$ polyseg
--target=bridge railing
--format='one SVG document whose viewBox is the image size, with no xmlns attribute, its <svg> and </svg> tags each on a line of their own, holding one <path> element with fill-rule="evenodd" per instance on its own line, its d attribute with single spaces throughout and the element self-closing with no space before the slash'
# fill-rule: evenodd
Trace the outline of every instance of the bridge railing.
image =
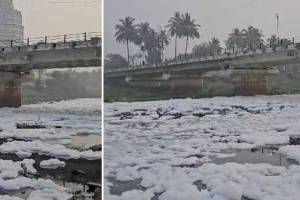
<svg viewBox="0 0 300 200">
<path fill-rule="evenodd" d="M 247 48 L 242 50 L 232 49 L 226 49 L 218 54 L 214 55 L 206 56 L 197 55 L 196 53 L 183 55 L 179 55 L 176 59 L 172 58 L 167 59 L 161 63 L 155 64 L 144 64 L 132 65 L 125 68 L 106 69 L 105 72 L 118 72 L 146 68 L 151 68 L 176 65 L 191 63 L 194 62 L 202 62 L 214 60 L 218 60 L 228 58 L 233 58 L 241 56 L 250 55 L 255 55 L 274 52 L 283 50 L 300 48 L 300 37 L 293 37 L 291 38 L 287 38 L 263 44 L 263 43 L 259 44 L 256 48 Z"/>
<path fill-rule="evenodd" d="M 62 35 L 48 36 L 39 37 L 27 38 L 23 40 L 10 40 L 0 41 L 0 48 L 15 47 L 26 46 L 42 44 L 64 43 L 71 42 L 88 41 L 93 39 L 96 38 L 101 40 L 101 32 L 89 32 L 89 33 L 69 34 Z"/>
</svg>

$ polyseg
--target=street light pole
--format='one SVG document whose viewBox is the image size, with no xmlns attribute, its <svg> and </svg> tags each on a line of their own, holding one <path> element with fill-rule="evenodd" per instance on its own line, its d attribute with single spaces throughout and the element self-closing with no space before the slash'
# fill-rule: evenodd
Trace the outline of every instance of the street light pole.
<svg viewBox="0 0 300 200">
<path fill-rule="evenodd" d="M 277 12 L 276 16 L 277 24 L 277 34 L 278 40 L 280 36 L 279 33 L 279 15 Z"/>
</svg>

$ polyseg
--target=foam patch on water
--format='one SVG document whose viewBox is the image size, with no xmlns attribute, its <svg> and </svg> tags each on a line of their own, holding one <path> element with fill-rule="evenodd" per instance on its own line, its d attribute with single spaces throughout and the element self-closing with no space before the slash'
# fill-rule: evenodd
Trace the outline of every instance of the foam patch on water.
<svg viewBox="0 0 300 200">
<path fill-rule="evenodd" d="M 25 173 L 33 173 L 32 174 L 36 173 L 36 169 L 33 166 L 35 160 L 26 159 L 22 161 L 15 162 L 8 160 L 0 160 L 0 186 L 2 190 L 7 191 L 17 191 L 21 189 L 32 188 L 34 189 L 30 196 L 29 200 L 34 200 L 38 199 L 41 200 L 59 199 L 66 200 L 72 196 L 64 191 L 64 188 L 57 185 L 50 180 L 29 178 L 20 174 Z M 6 196 L 8 195 L 2 195 L 0 199 L 14 200 L 18 200 L 21 198 Z M 26 172 L 24 170 L 26 167 Z"/>
<path fill-rule="evenodd" d="M 50 169 L 55 169 L 60 167 L 64 167 L 66 163 L 63 161 L 61 161 L 57 159 L 48 159 L 50 160 L 45 160 L 40 162 L 40 166 L 41 168 Z"/>
<path fill-rule="evenodd" d="M 56 144 L 48 144 L 38 140 L 34 140 L 36 141 L 14 141 L 5 143 L 1 145 L 0 146 L 0 151 L 3 153 L 14 153 L 18 155 L 26 153 L 27 154 L 37 153 L 41 155 L 46 155 L 58 158 L 71 159 L 78 159 L 82 158 L 90 160 L 100 159 L 101 157 L 101 152 L 99 151 L 93 151 L 89 150 L 85 151 L 80 151 L 66 148 L 64 145 Z"/>
<path fill-rule="evenodd" d="M 264 164 L 247 164 L 227 163 L 220 165 L 213 164 L 214 159 L 219 158 L 233 157 L 236 150 L 246 150 L 267 145 L 276 145 L 285 146 L 289 143 L 289 136 L 300 133 L 300 95 L 283 95 L 281 96 L 228 97 L 222 97 L 207 99 L 180 99 L 161 101 L 122 103 L 109 103 L 105 105 L 105 162 L 105 194 L 112 199 L 149 199 L 153 198 L 166 200 L 187 199 L 200 199 L 206 200 L 210 199 L 219 200 L 240 200 L 242 196 L 255 199 L 274 200 L 285 199 L 284 196 L 288 195 L 287 199 L 296 200 L 299 195 L 299 182 L 300 172 L 298 166 L 281 167 Z M 280 152 L 285 153 L 289 157 L 296 157 L 298 149 L 287 146 L 285 150 L 281 147 Z M 195 187 L 200 180 L 209 189 Z M 137 183 L 131 187 L 120 187 L 133 182 Z"/>
</svg>

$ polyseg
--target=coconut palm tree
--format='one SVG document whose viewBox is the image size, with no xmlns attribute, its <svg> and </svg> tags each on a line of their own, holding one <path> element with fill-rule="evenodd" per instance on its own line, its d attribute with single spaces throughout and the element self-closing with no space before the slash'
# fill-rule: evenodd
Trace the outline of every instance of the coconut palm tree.
<svg viewBox="0 0 300 200">
<path fill-rule="evenodd" d="M 165 46 L 169 45 L 170 39 L 168 35 L 166 30 L 163 30 L 161 29 L 158 34 L 158 38 L 160 53 L 161 51 L 161 60 L 165 59 L 164 58 L 164 52 L 163 52 L 165 48 Z"/>
<path fill-rule="evenodd" d="M 150 29 L 149 36 L 147 38 L 146 45 L 145 45 L 147 52 L 147 62 L 150 64 L 159 64 L 157 63 L 161 62 L 161 55 L 159 41 L 159 36 L 157 32 L 153 29 Z"/>
<path fill-rule="evenodd" d="M 149 36 L 150 33 L 152 29 L 149 23 L 147 22 L 142 23 L 138 24 L 137 32 L 139 37 L 139 42 L 140 44 L 144 42 L 145 44 L 145 42 Z"/>
<path fill-rule="evenodd" d="M 141 23 L 139 24 L 137 29 L 138 33 L 140 49 L 142 53 L 142 58 L 144 63 L 146 59 L 145 51 L 146 53 L 148 46 L 148 42 L 147 42 L 152 28 L 151 28 L 149 23 L 147 22 L 143 23 Z"/>
<path fill-rule="evenodd" d="M 215 38 L 212 38 L 210 42 L 208 44 L 210 50 L 211 56 L 215 56 L 220 54 L 221 53 L 223 49 L 220 45 L 220 43 L 219 39 Z"/>
<path fill-rule="evenodd" d="M 210 55 L 209 44 L 206 42 L 199 44 L 194 46 L 192 50 L 192 54 L 196 56 L 197 57 L 206 57 Z"/>
<path fill-rule="evenodd" d="M 134 24 L 135 18 L 129 16 L 119 20 L 120 24 L 117 24 L 115 28 L 116 28 L 116 34 L 115 32 L 116 41 L 122 43 L 126 43 L 127 49 L 128 62 L 130 62 L 130 61 L 129 42 L 137 42 L 138 39 L 137 34 L 137 25 Z"/>
<path fill-rule="evenodd" d="M 215 38 L 212 38 L 211 41 L 202 43 L 194 46 L 192 52 L 195 56 L 199 57 L 214 56 L 219 55 L 222 51 L 224 49 L 220 46 L 220 42 L 219 39 Z"/>
<path fill-rule="evenodd" d="M 157 52 L 158 50 L 158 38 L 157 34 L 153 28 L 152 28 L 148 22 L 144 22 L 146 23 L 140 23 L 138 26 L 139 45 L 140 45 L 142 53 L 144 58 L 143 59 L 147 60 L 148 63 L 153 64 L 153 62 L 159 59 L 156 57 L 159 57 Z M 145 55 L 145 52 L 147 52 L 147 55 Z"/>
<path fill-rule="evenodd" d="M 245 33 L 238 28 L 234 28 L 232 32 L 233 33 L 230 33 L 228 38 L 225 43 L 226 43 L 226 47 L 229 49 L 241 49 L 245 48 Z"/>
<path fill-rule="evenodd" d="M 154 41 L 154 34 L 155 30 L 152 28 L 148 22 L 144 22 L 146 23 L 140 23 L 138 26 L 138 30 L 137 28 L 138 33 L 139 41 L 138 40 L 140 46 L 141 44 L 141 49 L 144 48 L 144 50 L 148 50 L 152 49 L 155 44 L 157 44 L 157 40 Z"/>
<path fill-rule="evenodd" d="M 182 30 L 182 34 L 185 38 L 186 36 L 186 41 L 185 54 L 187 54 L 188 45 L 189 39 L 199 38 L 200 36 L 198 29 L 200 27 L 202 27 L 198 24 L 196 24 L 194 19 L 192 19 L 189 13 L 185 13 L 181 18 L 182 18 L 181 23 Z"/>
<path fill-rule="evenodd" d="M 245 33 L 245 40 L 247 47 L 249 47 L 251 49 L 255 49 L 259 48 L 261 44 L 264 44 L 264 40 L 262 39 L 263 35 L 261 31 L 259 29 L 252 27 L 254 26 L 249 26 L 248 28 L 243 30 Z"/>
<path fill-rule="evenodd" d="M 181 16 L 180 12 L 175 12 L 174 16 L 172 17 L 168 20 L 168 24 L 165 26 L 168 30 L 168 34 L 169 33 L 171 37 L 174 37 L 175 35 L 175 60 L 177 56 L 177 40 L 183 36 L 182 25 L 182 14 Z"/>
</svg>

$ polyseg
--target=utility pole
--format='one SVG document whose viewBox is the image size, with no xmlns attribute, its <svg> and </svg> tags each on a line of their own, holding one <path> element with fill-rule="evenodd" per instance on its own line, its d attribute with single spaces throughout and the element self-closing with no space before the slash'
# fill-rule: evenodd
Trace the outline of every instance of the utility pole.
<svg viewBox="0 0 300 200">
<path fill-rule="evenodd" d="M 279 32 L 279 17 L 280 17 L 278 13 L 276 14 L 277 26 L 277 33 L 278 41 L 280 37 Z"/>
</svg>

